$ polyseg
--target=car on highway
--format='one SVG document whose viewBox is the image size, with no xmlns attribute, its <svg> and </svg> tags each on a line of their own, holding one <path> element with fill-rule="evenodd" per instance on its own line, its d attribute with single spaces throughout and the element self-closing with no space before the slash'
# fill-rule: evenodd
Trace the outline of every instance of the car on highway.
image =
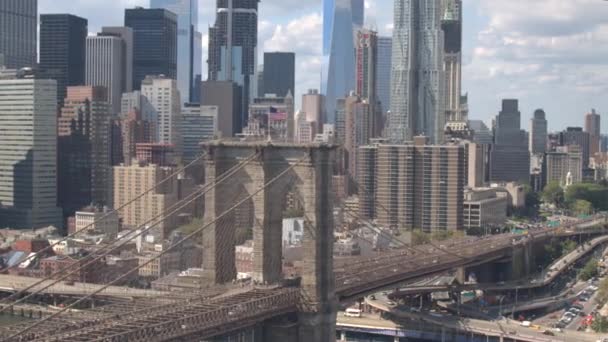
<svg viewBox="0 0 608 342">
<path fill-rule="evenodd" d="M 541 333 L 544 335 L 551 336 L 555 336 L 555 333 L 553 331 L 549 330 L 545 330 Z"/>
</svg>

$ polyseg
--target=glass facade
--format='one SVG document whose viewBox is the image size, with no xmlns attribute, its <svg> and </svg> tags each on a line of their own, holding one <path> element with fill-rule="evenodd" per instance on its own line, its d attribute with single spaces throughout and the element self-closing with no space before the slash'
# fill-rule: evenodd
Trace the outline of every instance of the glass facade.
<svg viewBox="0 0 608 342">
<path fill-rule="evenodd" d="M 390 98 L 391 76 L 392 45 L 392 37 L 378 37 L 378 53 L 376 70 L 377 78 L 376 90 L 378 99 L 381 104 L 381 108 L 384 113 L 390 110 Z"/>
<path fill-rule="evenodd" d="M 177 15 L 178 36 L 177 41 L 177 79 L 182 103 L 192 101 L 193 90 L 195 86 L 195 82 L 197 75 L 201 75 L 202 59 L 202 36 L 198 29 L 198 13 L 199 7 L 198 0 L 151 0 L 151 8 L 159 8 L 166 9 Z"/>
<path fill-rule="evenodd" d="M 35 66 L 36 62 L 37 26 L 37 0 L 2 0 L 0 3 L 0 64 L 4 64 L 7 68 L 14 69 Z"/>
<path fill-rule="evenodd" d="M 336 100 L 348 95 L 350 91 L 355 90 L 355 77 L 354 32 L 363 25 L 364 15 L 364 0 L 324 0 L 323 7 L 323 47 L 321 92 L 326 95 L 326 110 L 328 123 L 335 123 L 335 114 Z"/>
<path fill-rule="evenodd" d="M 443 100 L 445 72 L 443 71 L 444 55 L 443 51 L 444 43 L 444 36 L 441 26 L 441 22 L 443 10 L 441 2 L 433 0 L 396 0 L 394 6 L 393 52 L 392 59 L 391 104 L 391 113 L 388 124 L 388 131 L 389 139 L 394 142 L 402 142 L 410 140 L 416 135 L 425 135 L 430 137 L 432 143 L 441 143 L 445 124 L 445 114 Z"/>
<path fill-rule="evenodd" d="M 125 26 L 133 28 L 134 42 L 133 79 L 133 90 L 140 90 L 142 82 L 146 76 L 163 75 L 172 79 L 177 79 L 177 18 L 175 14 L 169 11 L 162 9 L 151 9 L 137 8 L 135 9 L 127 9 L 125 13 Z"/>
</svg>

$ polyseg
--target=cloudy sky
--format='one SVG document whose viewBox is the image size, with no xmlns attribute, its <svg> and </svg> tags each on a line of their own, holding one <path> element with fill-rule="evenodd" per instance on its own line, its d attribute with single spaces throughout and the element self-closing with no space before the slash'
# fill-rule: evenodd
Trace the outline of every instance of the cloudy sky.
<svg viewBox="0 0 608 342">
<path fill-rule="evenodd" d="M 551 129 L 556 130 L 566 126 L 582 126 L 584 114 L 594 107 L 601 113 L 608 113 L 608 2 L 601 0 L 464 0 L 465 6 L 463 89 L 469 93 L 470 117 L 489 121 L 498 112 L 501 98 L 519 98 L 522 115 L 522 125 L 527 128 L 530 115 L 537 108 L 545 108 Z M 300 94 L 309 88 L 319 88 L 322 16 L 321 18 L 321 0 L 262 0 L 260 5 L 259 42 L 260 51 L 295 51 L 297 60 L 296 92 Z M 89 32 L 97 32 L 102 25 L 122 25 L 124 7 L 148 6 L 148 0 L 39 0 L 40 13 L 72 13 L 89 19 Z M 391 35 L 393 0 L 366 0 L 366 24 L 375 28 L 383 35 Z M 215 0 L 200 0 L 200 29 L 206 38 L 207 27 L 214 21 Z M 603 132 L 608 132 L 608 115 L 603 115 Z M 206 41 L 203 48 L 206 54 Z"/>
</svg>

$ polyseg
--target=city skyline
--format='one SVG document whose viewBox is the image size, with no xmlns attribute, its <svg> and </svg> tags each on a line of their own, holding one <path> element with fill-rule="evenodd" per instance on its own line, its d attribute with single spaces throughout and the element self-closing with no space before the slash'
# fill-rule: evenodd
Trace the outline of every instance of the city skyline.
<svg viewBox="0 0 608 342">
<path fill-rule="evenodd" d="M 608 3 L 579 0 L 568 2 L 563 11 L 551 0 L 541 0 L 534 6 L 544 10 L 524 10 L 526 1 L 518 0 L 509 4 L 476 0 L 464 0 L 463 71 L 463 92 L 469 92 L 470 119 L 482 119 L 489 124 L 502 98 L 520 98 L 522 120 L 528 122 L 536 108 L 542 108 L 546 111 L 550 131 L 557 131 L 563 127 L 583 124 L 585 112 L 594 107 L 600 113 L 608 112 L 608 100 L 601 96 L 608 83 L 607 76 L 597 72 L 608 68 L 600 58 L 601 54 L 593 46 L 604 40 L 603 19 L 608 13 Z M 320 0 L 303 3 L 288 1 L 267 0 L 260 2 L 260 12 L 258 60 L 264 51 L 296 51 L 296 77 L 300 94 L 294 94 L 298 108 L 300 96 L 307 88 L 318 88 L 320 81 L 322 42 L 322 4 Z M 40 0 L 39 13 L 70 13 L 88 18 L 90 33 L 99 32 L 102 26 L 122 25 L 122 10 L 136 6 L 148 6 L 149 0 L 124 0 L 107 3 L 95 0 L 73 2 Z M 366 22 L 376 27 L 382 37 L 391 34 L 392 0 L 367 0 L 366 5 Z M 215 2 L 211 0 L 201 0 L 199 8 L 199 27 L 207 27 L 214 22 Z M 207 34 L 203 31 L 203 75 L 206 75 Z M 538 22 L 546 23 L 548 28 L 545 32 L 536 29 Z M 555 15 L 559 11 L 567 14 L 557 22 Z M 608 120 L 603 120 L 602 132 L 608 131 Z M 573 51 L 569 48 L 574 45 L 580 48 Z"/>
</svg>

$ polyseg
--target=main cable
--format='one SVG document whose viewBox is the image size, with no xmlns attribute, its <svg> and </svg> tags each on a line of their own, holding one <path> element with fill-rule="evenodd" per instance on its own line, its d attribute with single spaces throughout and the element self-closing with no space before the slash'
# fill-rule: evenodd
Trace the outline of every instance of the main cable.
<svg viewBox="0 0 608 342">
<path fill-rule="evenodd" d="M 252 160 L 259 155 L 255 153 L 242 162 L 238 164 L 232 169 L 221 175 L 219 180 L 215 180 L 212 187 L 194 192 L 189 195 L 184 199 L 167 209 L 172 211 L 168 214 L 164 212 L 155 216 L 138 227 L 138 228 L 145 227 L 145 229 L 141 230 L 136 234 L 131 234 L 125 239 L 117 240 L 121 243 L 99 256 L 99 252 L 112 247 L 112 244 L 107 245 L 94 253 L 85 257 L 95 257 L 84 264 L 80 262 L 76 263 L 77 268 L 58 278 L 53 281 L 53 277 L 57 276 L 70 269 L 74 264 L 69 265 L 36 282 L 28 287 L 17 292 L 2 300 L 2 304 L 5 304 L 12 299 L 18 297 L 29 290 L 45 282 L 51 280 L 51 282 L 12 303 L 8 303 L 8 306 L 0 308 L 0 313 L 10 309 L 10 307 L 23 302 L 35 295 L 51 287 L 79 271 L 93 264 L 109 255 L 114 251 L 124 246 L 136 238 L 146 233 L 160 223 L 164 221 L 166 217 L 173 215 L 189 205 L 212 189 L 218 184 L 222 183 L 248 164 Z M 152 220 L 157 220 L 154 224 L 146 227 Z M 180 206 L 176 209 L 172 209 L 178 206 Z"/>
<path fill-rule="evenodd" d="M 172 245 L 144 263 L 126 272 L 126 273 L 88 295 L 81 298 L 57 312 L 40 320 L 12 335 L 2 341 L 9 341 L 14 338 L 27 332 L 46 321 L 58 316 L 66 311 L 99 293 L 116 283 L 120 281 L 141 268 L 146 266 L 174 249 L 193 237 L 201 233 L 210 226 L 214 224 L 237 208 L 242 204 L 249 200 L 275 182 L 309 157 L 305 156 L 292 164 L 272 179 L 256 190 L 209 222 Z"/>
</svg>

